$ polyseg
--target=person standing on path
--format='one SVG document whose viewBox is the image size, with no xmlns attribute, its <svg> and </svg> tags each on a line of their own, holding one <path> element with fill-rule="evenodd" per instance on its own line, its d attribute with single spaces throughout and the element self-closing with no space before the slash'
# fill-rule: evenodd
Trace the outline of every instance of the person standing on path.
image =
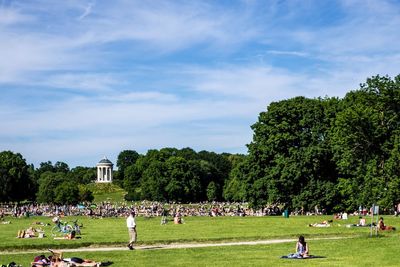
<svg viewBox="0 0 400 267">
<path fill-rule="evenodd" d="M 136 227 L 135 216 L 135 212 L 131 210 L 130 214 L 127 219 L 127 224 L 129 235 L 129 241 L 128 248 L 131 250 L 133 250 L 133 245 L 136 241 L 137 237 Z"/>
</svg>

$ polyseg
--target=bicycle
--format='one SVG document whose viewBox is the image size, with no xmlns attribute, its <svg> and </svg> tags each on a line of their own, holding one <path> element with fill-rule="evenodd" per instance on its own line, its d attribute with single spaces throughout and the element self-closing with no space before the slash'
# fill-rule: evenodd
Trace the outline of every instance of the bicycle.
<svg viewBox="0 0 400 267">
<path fill-rule="evenodd" d="M 72 230 L 74 230 L 76 234 L 80 235 L 81 233 L 80 227 L 81 229 L 83 226 L 82 222 L 81 224 L 78 224 L 78 219 L 75 220 L 68 223 L 70 224 L 67 224 L 72 226 Z"/>
<path fill-rule="evenodd" d="M 55 222 L 56 225 L 51 229 L 52 236 L 60 235 L 61 234 L 67 234 L 71 233 L 74 229 L 73 226 L 72 226 L 66 222 L 64 222 L 60 220 L 59 220 Z"/>
</svg>

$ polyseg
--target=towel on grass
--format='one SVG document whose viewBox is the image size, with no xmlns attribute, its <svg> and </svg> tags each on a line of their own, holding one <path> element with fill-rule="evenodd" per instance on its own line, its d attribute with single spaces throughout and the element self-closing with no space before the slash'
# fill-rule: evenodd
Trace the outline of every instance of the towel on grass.
<svg viewBox="0 0 400 267">
<path fill-rule="evenodd" d="M 283 259 L 307 259 L 320 258 L 324 258 L 326 257 L 322 256 L 311 255 L 307 257 L 303 257 L 297 254 L 288 254 L 290 255 L 282 256 L 280 257 Z"/>
</svg>

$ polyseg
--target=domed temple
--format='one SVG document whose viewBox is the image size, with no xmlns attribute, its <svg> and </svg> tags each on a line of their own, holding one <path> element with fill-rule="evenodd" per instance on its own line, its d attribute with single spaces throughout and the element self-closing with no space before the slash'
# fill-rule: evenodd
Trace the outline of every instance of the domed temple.
<svg viewBox="0 0 400 267">
<path fill-rule="evenodd" d="M 112 182 L 113 174 L 113 163 L 105 157 L 103 159 L 99 161 L 96 166 L 97 168 L 97 178 L 96 182 L 99 183 L 110 183 Z"/>
</svg>

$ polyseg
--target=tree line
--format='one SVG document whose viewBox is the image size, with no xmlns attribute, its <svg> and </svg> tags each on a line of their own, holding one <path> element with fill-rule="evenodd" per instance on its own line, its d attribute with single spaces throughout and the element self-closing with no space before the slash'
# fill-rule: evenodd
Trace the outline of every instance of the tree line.
<svg viewBox="0 0 400 267">
<path fill-rule="evenodd" d="M 374 203 L 389 211 L 400 201 L 400 75 L 394 78 L 378 76 L 370 77 L 356 90 L 348 92 L 344 98 L 313 98 L 297 97 L 272 103 L 260 114 L 256 123 L 251 126 L 254 134 L 246 155 L 203 151 L 197 152 L 190 148 L 168 148 L 149 150 L 144 156 L 133 150 L 125 150 L 119 153 L 117 163 L 118 170 L 114 172 L 114 181 L 128 192 L 126 200 L 143 200 L 193 202 L 209 200 L 228 201 L 244 201 L 255 207 L 271 204 L 281 204 L 288 208 L 310 210 L 316 206 L 329 212 L 357 210 L 359 206 L 369 206 Z M 20 154 L 4 150 L 0 155 L 0 201 L 16 201 L 26 199 L 55 203 L 73 203 L 93 199 L 92 193 L 85 186 L 96 179 L 96 168 L 78 167 L 71 169 L 64 162 L 42 162 L 38 168 L 27 164 Z"/>
<path fill-rule="evenodd" d="M 113 182 L 127 190 L 126 200 L 150 200 L 170 202 L 195 202 L 211 200 L 223 200 L 223 189 L 225 179 L 229 174 L 233 166 L 246 157 L 244 155 L 223 153 L 219 154 L 212 152 L 204 151 L 196 152 L 190 148 L 177 149 L 173 148 L 165 148 L 158 150 L 149 150 L 144 156 L 133 150 L 125 150 L 119 153 L 117 161 L 118 170 L 113 172 Z M 95 167 L 84 167 L 80 166 L 70 169 L 66 163 L 58 161 L 54 164 L 50 161 L 40 163 L 39 167 L 35 168 L 32 164 L 28 165 L 21 154 L 3 150 L 0 154 L 0 202 L 21 201 L 27 200 L 41 203 L 72 204 L 93 200 L 93 194 L 87 185 L 93 183 L 96 179 L 97 173 Z"/>
<path fill-rule="evenodd" d="M 369 207 L 375 203 L 387 211 L 393 209 L 394 205 L 400 203 L 400 75 L 394 78 L 375 76 L 360 85 L 360 89 L 347 93 L 343 99 L 333 98 L 308 99 L 303 96 L 272 103 L 265 112 L 260 113 L 258 120 L 252 127 L 254 134 L 253 140 L 248 146 L 248 157 L 232 171 L 230 184 L 236 189 L 232 199 L 244 199 L 257 206 L 267 203 L 280 203 L 290 208 L 310 210 L 317 205 L 328 212 L 357 210 L 360 206 Z"/>
</svg>

